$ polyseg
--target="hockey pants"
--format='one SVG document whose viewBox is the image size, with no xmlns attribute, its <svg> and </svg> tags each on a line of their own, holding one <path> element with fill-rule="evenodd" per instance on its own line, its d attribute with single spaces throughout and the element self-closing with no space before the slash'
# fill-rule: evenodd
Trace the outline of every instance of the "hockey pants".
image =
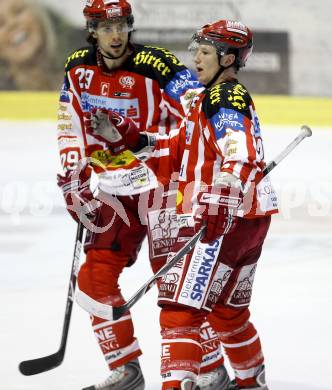
<svg viewBox="0 0 332 390">
<path fill-rule="evenodd" d="M 78 283 L 80 290 L 95 300 L 105 303 L 120 304 L 124 302 L 118 282 L 119 276 L 128 263 L 129 259 L 126 255 L 108 250 L 96 249 L 90 249 L 87 254 L 86 261 L 81 267 L 78 277 Z M 134 334 L 134 326 L 129 312 L 117 321 L 110 321 L 91 316 L 92 326 L 99 345 L 110 368 L 113 369 L 126 363 L 136 358 L 142 353 Z M 203 351 L 203 358 L 201 364 L 201 373 L 208 372 L 219 366 L 224 362 L 217 333 L 212 328 L 210 324 L 206 321 L 201 322 L 199 342 Z M 154 262 L 152 268 L 155 273 L 163 263 Z"/>
<path fill-rule="evenodd" d="M 264 362 L 260 340 L 254 325 L 249 321 L 250 313 L 248 308 L 252 291 L 252 285 L 257 262 L 260 256 L 263 243 L 269 227 L 270 217 L 253 220 L 241 220 L 237 229 L 230 237 L 225 236 L 221 249 L 218 260 L 232 269 L 230 276 L 220 293 L 219 299 L 207 317 L 212 327 L 218 334 L 234 372 L 238 386 L 253 387 L 256 383 L 255 379 Z M 202 355 L 201 347 L 199 341 L 199 330 L 207 311 L 174 302 L 167 304 L 163 302 L 160 318 L 162 341 L 161 374 L 163 382 L 162 389 L 180 388 L 180 382 L 187 378 L 194 380 L 195 382 L 200 371 L 199 365 Z"/>
</svg>

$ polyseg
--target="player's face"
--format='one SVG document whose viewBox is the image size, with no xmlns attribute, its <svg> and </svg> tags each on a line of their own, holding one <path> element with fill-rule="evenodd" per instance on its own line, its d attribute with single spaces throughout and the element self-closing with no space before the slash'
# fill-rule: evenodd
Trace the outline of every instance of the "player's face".
<svg viewBox="0 0 332 390">
<path fill-rule="evenodd" d="M 42 25 L 32 5 L 30 5 L 23 0 L 0 0 L 0 56 L 11 63 L 22 63 L 31 59 L 42 46 L 44 34 L 43 32 Z"/>
<path fill-rule="evenodd" d="M 198 80 L 204 85 L 208 84 L 212 79 L 215 75 L 219 69 L 218 57 L 216 51 L 215 47 L 208 45 L 200 44 L 197 48 L 194 54 L 194 61 L 196 69 Z"/>
<path fill-rule="evenodd" d="M 125 52 L 127 48 L 129 35 L 128 34 L 128 26 L 126 20 L 121 20 L 119 21 L 107 21 L 99 23 L 95 33 L 98 43 L 99 48 L 105 53 L 117 58 L 122 56 Z"/>
</svg>

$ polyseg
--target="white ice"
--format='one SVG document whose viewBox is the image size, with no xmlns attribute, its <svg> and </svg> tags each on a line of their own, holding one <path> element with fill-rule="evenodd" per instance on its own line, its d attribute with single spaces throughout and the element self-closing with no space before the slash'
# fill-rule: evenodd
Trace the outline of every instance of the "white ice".
<svg viewBox="0 0 332 390">
<path fill-rule="evenodd" d="M 13 123 L 1 121 L 0 126 L 1 131 L 0 224 L 0 290 L 1 294 L 0 327 L 0 390 L 77 390 L 102 380 L 107 376 L 107 369 L 90 328 L 88 315 L 75 305 L 74 309 L 66 354 L 63 365 L 51 371 L 30 377 L 21 376 L 17 368 L 20 361 L 47 355 L 56 351 L 59 347 L 75 234 L 75 225 L 64 210 L 61 195 L 55 184 L 55 175 L 60 166 L 55 135 L 55 124 L 50 122 Z M 260 333 L 266 358 L 267 376 L 271 390 L 332 390 L 332 329 L 332 130 L 314 129 L 312 138 L 304 141 L 271 175 L 280 197 L 281 214 L 275 217 L 261 257 L 256 277 L 252 302 L 252 318 Z M 144 353 L 140 360 L 145 376 L 147 390 L 160 389 L 159 368 L 160 342 L 156 301 L 156 289 L 147 294 L 132 310 L 137 336 Z M 124 272 L 121 283 L 127 298 L 151 275 L 147 255 L 147 249 L 145 245 L 136 264 Z M 266 160 L 272 158 L 297 135 L 299 128 L 266 127 L 264 132 Z"/>
</svg>

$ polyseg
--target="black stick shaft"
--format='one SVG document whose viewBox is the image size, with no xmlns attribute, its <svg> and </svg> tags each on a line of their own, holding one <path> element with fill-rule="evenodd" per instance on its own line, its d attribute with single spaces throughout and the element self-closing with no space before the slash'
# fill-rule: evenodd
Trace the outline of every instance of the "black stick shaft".
<svg viewBox="0 0 332 390">
<path fill-rule="evenodd" d="M 77 228 L 74 251 L 68 291 L 67 296 L 65 313 L 64 317 L 60 347 L 56 353 L 43 357 L 35 359 L 23 361 L 19 364 L 19 371 L 24 375 L 28 376 L 38 374 L 52 369 L 58 366 L 62 363 L 65 353 L 70 323 L 75 291 L 78 270 L 84 230 L 84 225 L 79 221 Z"/>
</svg>

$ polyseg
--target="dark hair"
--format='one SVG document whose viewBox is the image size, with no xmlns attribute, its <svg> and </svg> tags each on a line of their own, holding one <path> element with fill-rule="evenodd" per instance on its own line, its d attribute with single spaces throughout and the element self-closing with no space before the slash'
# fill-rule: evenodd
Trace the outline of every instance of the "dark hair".
<svg viewBox="0 0 332 390">
<path fill-rule="evenodd" d="M 239 57 L 239 50 L 238 48 L 230 47 L 227 51 L 226 55 L 227 54 L 231 54 L 235 55 L 235 59 L 233 65 L 232 65 L 235 69 L 236 72 L 238 72 L 240 68 Z"/>
</svg>

